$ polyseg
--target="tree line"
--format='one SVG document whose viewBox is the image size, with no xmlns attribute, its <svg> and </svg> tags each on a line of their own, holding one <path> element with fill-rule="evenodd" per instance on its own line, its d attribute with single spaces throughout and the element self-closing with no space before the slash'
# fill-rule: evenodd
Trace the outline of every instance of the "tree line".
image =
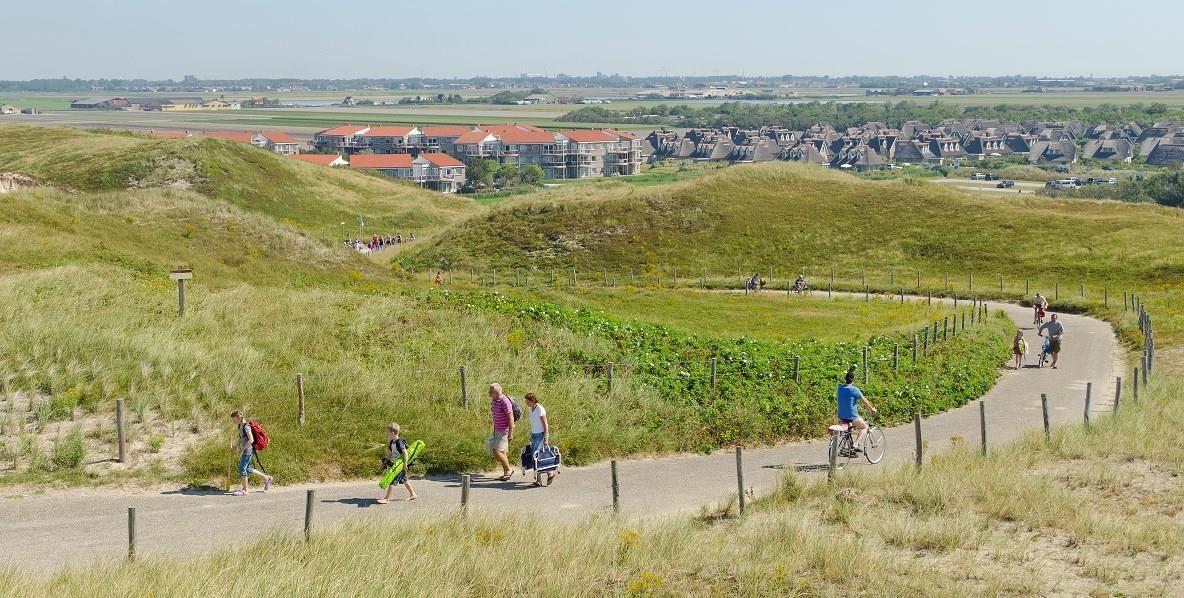
<svg viewBox="0 0 1184 598">
<path fill-rule="evenodd" d="M 949 119 L 979 118 L 1009 122 L 1075 120 L 1089 124 L 1120 124 L 1132 122 L 1145 126 L 1158 121 L 1184 121 L 1184 110 L 1158 103 L 1123 106 L 1108 104 L 1090 107 L 1075 107 L 1048 105 L 1031 105 L 959 106 L 935 101 L 927 103 L 904 101 L 893 103 L 850 102 L 846 103 L 812 101 L 792 104 L 763 104 L 730 102 L 715 106 L 698 107 L 685 105 L 660 104 L 655 106 L 642 106 L 627 110 L 614 110 L 600 106 L 585 107 L 556 118 L 566 122 L 612 122 L 686 128 L 733 126 L 750 129 L 772 124 L 800 131 L 816 123 L 826 123 L 840 129 L 877 121 L 896 128 L 911 120 L 932 124 Z"/>
</svg>

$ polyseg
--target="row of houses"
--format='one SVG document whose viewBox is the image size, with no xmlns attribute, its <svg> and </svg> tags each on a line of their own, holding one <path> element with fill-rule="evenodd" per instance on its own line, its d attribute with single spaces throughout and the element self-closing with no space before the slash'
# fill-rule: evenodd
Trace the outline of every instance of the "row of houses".
<svg viewBox="0 0 1184 598">
<path fill-rule="evenodd" d="M 964 119 L 931 125 L 911 120 L 894 129 L 876 121 L 841 130 L 825 124 L 816 124 L 804 130 L 791 130 L 783 127 L 692 129 L 683 134 L 665 130 L 652 132 L 644 139 L 643 152 L 647 160 L 680 159 L 703 161 L 754 162 L 781 160 L 808 162 L 830 167 L 849 168 L 860 171 L 881 169 L 890 164 L 949 164 L 992 157 L 1022 156 L 1031 164 L 1069 165 L 1083 159 L 1129 163 L 1138 155 L 1149 165 L 1180 167 L 1184 160 L 1184 123 L 1158 123 L 1144 129 L 1136 124 L 1088 126 L 1077 121 L 1007 123 L 980 119 Z"/>
<path fill-rule="evenodd" d="M 83 110 L 112 110 L 173 112 L 194 111 L 237 110 L 242 107 L 239 102 L 220 99 L 206 99 L 199 97 L 109 97 L 107 98 L 90 98 L 73 100 L 70 105 L 70 109 Z"/>
<path fill-rule="evenodd" d="M 176 131 L 149 131 L 150 135 L 167 138 L 184 138 L 193 136 L 222 139 L 247 143 L 285 155 L 291 155 L 298 154 L 307 146 L 306 142 L 301 141 L 286 133 L 271 131 L 245 132 L 225 131 L 204 131 L 200 132 Z"/>
<path fill-rule="evenodd" d="M 466 169 L 465 164 L 446 154 L 439 153 L 401 154 L 353 154 L 347 158 L 338 154 L 295 154 L 290 157 L 303 161 L 329 167 L 347 167 L 355 170 L 376 172 L 395 178 L 412 181 L 425 188 L 444 193 L 456 193 L 463 187 L 466 177 Z"/>
<path fill-rule="evenodd" d="M 316 150 L 352 154 L 368 151 L 374 154 L 407 154 L 436 153 L 445 154 L 463 163 L 476 159 L 487 159 L 521 168 L 530 165 L 539 166 L 547 179 L 577 179 L 640 174 L 643 161 L 643 142 L 638 136 L 612 129 L 549 131 L 527 124 L 504 124 L 471 126 L 340 125 L 320 132 L 314 136 L 313 145 Z"/>
</svg>

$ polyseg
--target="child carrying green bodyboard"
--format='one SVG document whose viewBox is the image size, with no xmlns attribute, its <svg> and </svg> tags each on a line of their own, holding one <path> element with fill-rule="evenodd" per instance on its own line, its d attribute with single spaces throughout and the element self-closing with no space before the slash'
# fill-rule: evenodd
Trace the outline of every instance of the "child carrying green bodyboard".
<svg viewBox="0 0 1184 598">
<path fill-rule="evenodd" d="M 402 484 L 407 488 L 409 495 L 407 500 L 415 500 L 417 496 L 409 481 L 407 474 L 407 467 L 417 458 L 424 448 L 424 443 L 420 440 L 416 440 L 409 446 L 407 442 L 400 437 L 401 427 L 396 423 L 391 423 L 388 427 L 388 442 L 386 455 L 383 461 L 386 470 L 379 482 L 379 487 L 386 490 L 384 498 L 377 500 L 378 504 L 387 504 L 391 497 L 395 484 Z"/>
</svg>

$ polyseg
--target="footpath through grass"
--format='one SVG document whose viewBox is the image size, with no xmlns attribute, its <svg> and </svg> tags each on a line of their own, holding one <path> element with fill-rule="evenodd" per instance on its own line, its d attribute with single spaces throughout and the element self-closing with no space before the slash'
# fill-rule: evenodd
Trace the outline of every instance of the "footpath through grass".
<svg viewBox="0 0 1184 598">
<path fill-rule="evenodd" d="M 973 446 L 933 456 L 919 473 L 909 466 L 863 473 L 842 472 L 833 484 L 788 476 L 774 494 L 754 502 L 742 519 L 727 505 L 696 518 L 652 521 L 591 519 L 579 524 L 557 523 L 524 515 L 516 517 L 457 516 L 401 522 L 367 521 L 336 526 L 314 534 L 310 543 L 296 535 L 279 534 L 199 559 L 147 558 L 136 562 L 71 569 L 43 579 L 14 571 L 0 572 L 0 593 L 12 596 L 80 595 L 99 587 L 112 594 L 384 594 L 396 587 L 424 588 L 439 596 L 481 596 L 502 592 L 563 596 L 644 595 L 1052 595 L 1174 595 L 1184 570 L 1184 495 L 1177 480 L 1184 476 L 1184 446 L 1170 439 L 1184 423 L 1180 383 L 1165 380 L 1179 371 L 1174 369 L 1114 416 L 1098 416 L 1088 430 L 1078 425 L 1055 429 L 1049 444 L 1039 431 L 993 451 L 984 460 Z M 356 566 L 358 562 L 413 562 L 415 567 Z M 550 573 L 539 574 L 537 554 L 546 554 Z"/>
</svg>

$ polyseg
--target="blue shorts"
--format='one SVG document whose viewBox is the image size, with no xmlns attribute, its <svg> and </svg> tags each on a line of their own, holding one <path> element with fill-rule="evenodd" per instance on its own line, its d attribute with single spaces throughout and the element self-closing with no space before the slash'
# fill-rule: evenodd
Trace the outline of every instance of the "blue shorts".
<svg viewBox="0 0 1184 598">
<path fill-rule="evenodd" d="M 239 463 L 238 470 L 239 476 L 249 476 L 252 470 L 251 463 L 253 455 L 253 451 L 247 451 L 242 454 Z"/>
<path fill-rule="evenodd" d="M 545 437 L 545 433 L 531 433 L 530 445 L 532 452 L 536 452 L 542 447 Z"/>
</svg>

